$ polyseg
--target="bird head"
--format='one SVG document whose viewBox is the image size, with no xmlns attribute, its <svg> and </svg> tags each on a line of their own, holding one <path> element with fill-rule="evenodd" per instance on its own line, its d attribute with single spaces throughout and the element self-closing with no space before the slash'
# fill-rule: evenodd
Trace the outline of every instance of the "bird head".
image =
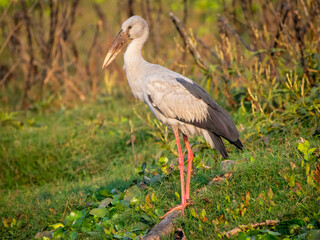
<svg viewBox="0 0 320 240">
<path fill-rule="evenodd" d="M 142 17 L 138 16 L 132 16 L 123 23 L 120 31 L 115 39 L 104 60 L 104 62 L 102 66 L 102 69 L 107 67 L 116 57 L 123 47 L 124 47 L 131 41 L 133 41 L 137 39 L 142 39 L 145 41 L 148 36 L 148 25 L 147 23 Z"/>
</svg>

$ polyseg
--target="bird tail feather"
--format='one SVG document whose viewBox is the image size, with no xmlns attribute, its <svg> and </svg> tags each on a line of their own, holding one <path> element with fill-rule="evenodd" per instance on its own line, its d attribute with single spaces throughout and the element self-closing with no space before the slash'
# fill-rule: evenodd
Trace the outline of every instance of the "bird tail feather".
<svg viewBox="0 0 320 240">
<path fill-rule="evenodd" d="M 237 147 L 238 149 L 242 150 L 243 149 L 243 145 L 241 141 L 240 140 L 239 138 L 237 141 L 231 142 L 230 140 L 230 144 L 231 143 Z"/>
<path fill-rule="evenodd" d="M 217 151 L 221 152 L 220 153 L 224 158 L 228 158 L 229 157 L 227 153 L 226 149 L 222 140 L 221 137 L 220 137 L 215 134 L 211 132 L 209 132 L 209 134 L 212 140 Z"/>
</svg>

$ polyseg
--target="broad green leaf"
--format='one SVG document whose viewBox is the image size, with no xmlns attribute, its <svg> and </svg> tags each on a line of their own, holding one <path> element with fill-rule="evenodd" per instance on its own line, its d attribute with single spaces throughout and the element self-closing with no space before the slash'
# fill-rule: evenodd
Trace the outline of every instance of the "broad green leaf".
<svg viewBox="0 0 320 240">
<path fill-rule="evenodd" d="M 271 231 L 267 229 L 262 229 L 259 231 L 266 233 L 276 236 L 280 236 L 281 234 L 281 233 L 273 231 Z"/>
<path fill-rule="evenodd" d="M 110 202 L 111 204 L 112 198 L 108 197 L 104 199 L 99 203 L 98 209 L 99 208 L 104 208 L 108 206 L 109 206 Z"/>
<path fill-rule="evenodd" d="M 271 234 L 265 234 L 267 235 L 262 235 L 264 236 L 260 239 L 263 240 L 278 240 L 278 238 Z"/>
<path fill-rule="evenodd" d="M 86 213 L 82 211 L 73 211 L 68 215 L 70 216 L 67 216 L 66 220 L 72 221 L 76 220 L 81 217 Z"/>
<path fill-rule="evenodd" d="M 157 202 L 157 199 L 154 193 L 152 193 L 151 198 L 152 203 L 153 202 Z"/>
<path fill-rule="evenodd" d="M 115 225 L 115 229 L 118 231 L 122 230 L 123 229 L 125 225 L 124 221 L 120 221 Z"/>
<path fill-rule="evenodd" d="M 120 195 L 114 195 L 112 200 L 111 203 L 113 205 L 117 205 L 120 199 Z"/>
<path fill-rule="evenodd" d="M 180 196 L 178 192 L 175 192 L 175 197 L 176 195 L 177 200 L 180 200 Z"/>
<path fill-rule="evenodd" d="M 135 197 L 131 199 L 130 204 L 132 206 L 133 206 L 139 203 L 141 201 L 136 197 Z"/>
<path fill-rule="evenodd" d="M 92 223 L 91 225 L 91 220 L 87 218 L 85 218 L 82 224 L 81 231 L 87 233 L 91 231 Z"/>
<path fill-rule="evenodd" d="M 108 191 L 104 189 L 102 190 L 100 190 L 99 193 L 100 196 L 106 197 L 109 198 L 107 197 L 112 197 L 113 195 Z"/>
<path fill-rule="evenodd" d="M 200 215 L 201 219 L 202 218 L 206 216 L 206 212 L 205 209 L 202 209 L 202 211 Z"/>
<path fill-rule="evenodd" d="M 164 209 L 162 208 L 156 208 L 155 210 L 155 214 L 159 217 L 163 216 L 164 214 Z"/>
<path fill-rule="evenodd" d="M 124 200 L 125 200 L 129 202 L 134 198 L 138 196 L 140 193 L 141 192 L 137 185 L 134 185 L 130 187 L 125 191 Z"/>
<path fill-rule="evenodd" d="M 148 229 L 149 226 L 146 224 L 142 222 L 139 222 L 132 228 L 140 230 L 144 230 Z"/>
<path fill-rule="evenodd" d="M 78 232 L 70 232 L 69 239 L 69 240 L 73 240 L 77 239 L 78 235 Z"/>
<path fill-rule="evenodd" d="M 306 139 L 304 143 L 299 142 L 298 145 L 298 150 L 300 150 L 303 154 L 307 154 L 308 152 L 309 147 L 310 145 L 308 139 L 307 141 Z"/>
<path fill-rule="evenodd" d="M 161 166 L 162 164 L 162 166 L 167 164 L 168 162 L 168 158 L 166 157 L 160 157 L 158 161 L 160 164 Z"/>
<path fill-rule="evenodd" d="M 191 208 L 190 211 L 191 215 L 194 217 L 198 219 L 198 217 L 196 213 L 194 208 Z"/>
<path fill-rule="evenodd" d="M 319 240 L 320 238 L 320 230 L 318 229 L 316 230 L 312 230 L 307 233 L 307 235 L 306 239 L 311 240 Z"/>
<path fill-rule="evenodd" d="M 49 225 L 54 229 L 58 229 L 56 228 L 62 227 L 63 229 L 64 225 L 61 223 L 55 223 L 57 224 Z"/>
<path fill-rule="evenodd" d="M 106 216 L 107 212 L 107 209 L 105 208 L 96 208 L 92 209 L 89 213 L 89 214 L 102 218 L 105 216 Z"/>
</svg>

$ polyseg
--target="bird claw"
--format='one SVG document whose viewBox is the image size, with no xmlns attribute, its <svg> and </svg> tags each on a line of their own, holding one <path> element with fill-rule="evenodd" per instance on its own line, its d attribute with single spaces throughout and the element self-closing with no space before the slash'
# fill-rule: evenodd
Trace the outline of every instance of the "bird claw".
<svg viewBox="0 0 320 240">
<path fill-rule="evenodd" d="M 180 204 L 173 208 L 172 208 L 166 213 L 161 217 L 159 218 L 161 219 L 165 218 L 167 215 L 177 210 L 180 210 L 181 209 L 183 217 L 184 215 L 184 211 L 185 207 L 189 205 L 189 203 L 184 203 L 186 204 Z"/>
</svg>

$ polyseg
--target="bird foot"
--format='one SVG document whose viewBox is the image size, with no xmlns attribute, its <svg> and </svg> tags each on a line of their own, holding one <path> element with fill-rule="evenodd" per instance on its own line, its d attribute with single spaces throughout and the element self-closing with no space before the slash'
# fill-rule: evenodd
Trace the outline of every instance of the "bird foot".
<svg viewBox="0 0 320 240">
<path fill-rule="evenodd" d="M 172 208 L 166 213 L 161 217 L 159 218 L 162 219 L 168 215 L 169 214 L 177 210 L 181 210 L 182 212 L 183 217 L 184 215 L 184 210 L 187 205 L 189 205 L 189 203 L 184 203 L 186 204 L 180 204 L 173 208 Z"/>
</svg>

